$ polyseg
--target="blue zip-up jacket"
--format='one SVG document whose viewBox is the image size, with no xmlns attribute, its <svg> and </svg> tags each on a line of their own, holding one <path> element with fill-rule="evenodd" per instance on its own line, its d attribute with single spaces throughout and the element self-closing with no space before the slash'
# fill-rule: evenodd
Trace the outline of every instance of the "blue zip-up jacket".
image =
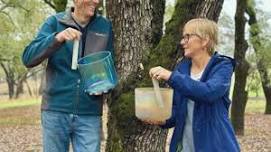
<svg viewBox="0 0 271 152">
<path fill-rule="evenodd" d="M 223 56 L 215 53 L 211 58 L 199 82 L 190 78 L 191 60 L 186 58 L 181 61 L 173 72 L 168 81 L 168 84 L 174 89 L 172 114 L 171 118 L 167 120 L 165 125 L 162 125 L 163 128 L 168 128 L 175 127 L 170 146 L 170 152 L 176 152 L 178 144 L 182 144 L 183 131 L 187 114 L 187 105 L 188 99 L 193 100 L 195 104 L 194 106 L 192 130 L 193 130 L 194 147 L 196 152 L 239 152 L 240 150 L 239 146 L 229 118 L 229 107 L 231 102 L 229 98 L 229 94 L 231 79 L 235 64 L 234 60 L 229 57 Z"/>
<path fill-rule="evenodd" d="M 78 70 L 71 70 L 71 66 L 73 45 L 73 41 L 68 41 L 61 43 L 56 41 L 55 35 L 69 27 L 71 27 L 80 30 L 80 28 L 72 18 L 71 13 L 72 9 L 66 12 L 59 13 L 48 18 L 41 28 L 35 39 L 26 47 L 23 53 L 22 58 L 24 65 L 29 68 L 33 67 L 48 59 L 46 70 L 46 87 L 44 88 L 42 100 L 42 110 L 58 111 L 61 112 L 77 114 L 98 115 L 102 115 L 102 96 L 90 96 L 84 92 L 84 87 L 82 79 Z M 113 35 L 111 22 L 100 15 L 96 14 L 91 20 L 87 27 L 87 32 L 85 32 L 84 43 L 80 40 L 79 58 L 93 52 L 108 50 L 113 53 Z M 85 43 L 84 47 L 81 46 Z M 82 48 L 85 48 L 83 52 Z"/>
</svg>

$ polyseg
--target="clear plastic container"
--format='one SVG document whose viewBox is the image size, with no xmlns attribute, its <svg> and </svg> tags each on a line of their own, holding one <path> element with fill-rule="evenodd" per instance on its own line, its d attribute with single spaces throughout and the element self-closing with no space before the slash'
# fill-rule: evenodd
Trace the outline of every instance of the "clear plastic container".
<svg viewBox="0 0 271 152">
<path fill-rule="evenodd" d="M 118 79 L 117 80 L 117 75 L 112 57 L 111 52 L 107 51 L 101 51 L 99 52 L 93 53 L 84 57 L 78 61 L 78 68 L 82 77 L 84 83 L 85 89 L 86 92 L 92 94 L 105 92 L 113 88 L 117 85 Z"/>
<path fill-rule="evenodd" d="M 163 106 L 159 105 L 154 89 L 155 88 L 136 88 L 135 91 L 135 107 L 136 117 L 140 119 L 140 120 L 159 121 L 164 121 L 171 117 L 172 107 L 173 94 L 173 90 L 168 88 L 160 88 L 161 97 L 162 97 Z"/>
</svg>

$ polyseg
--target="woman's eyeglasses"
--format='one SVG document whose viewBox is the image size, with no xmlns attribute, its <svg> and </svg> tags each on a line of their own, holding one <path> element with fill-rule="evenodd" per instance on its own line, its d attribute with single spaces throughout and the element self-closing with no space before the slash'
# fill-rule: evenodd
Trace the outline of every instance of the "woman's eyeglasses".
<svg viewBox="0 0 271 152">
<path fill-rule="evenodd" d="M 189 39 L 193 36 L 196 36 L 200 38 L 201 40 L 201 36 L 200 36 L 197 34 L 192 33 L 190 34 L 186 34 L 181 37 L 181 41 L 182 40 L 185 42 L 183 43 L 188 43 Z"/>
</svg>

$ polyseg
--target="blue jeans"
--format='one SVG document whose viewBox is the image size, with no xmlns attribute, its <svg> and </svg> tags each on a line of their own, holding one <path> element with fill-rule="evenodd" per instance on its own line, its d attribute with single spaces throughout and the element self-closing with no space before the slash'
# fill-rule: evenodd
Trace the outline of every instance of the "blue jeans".
<svg viewBox="0 0 271 152">
<path fill-rule="evenodd" d="M 41 115 L 43 138 L 43 152 L 68 152 L 69 150 L 70 141 L 71 141 L 74 152 L 100 152 L 100 138 L 101 120 L 101 116 L 78 115 L 64 113 L 58 112 L 46 111 L 42 111 Z"/>
</svg>

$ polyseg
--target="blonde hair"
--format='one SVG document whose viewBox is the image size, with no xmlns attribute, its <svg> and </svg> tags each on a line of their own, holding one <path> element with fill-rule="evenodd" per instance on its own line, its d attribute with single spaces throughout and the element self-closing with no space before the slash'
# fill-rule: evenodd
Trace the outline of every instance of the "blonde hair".
<svg viewBox="0 0 271 152">
<path fill-rule="evenodd" d="M 192 32 L 188 34 L 196 34 L 200 36 L 200 37 L 205 39 L 209 39 L 209 42 L 207 48 L 208 53 L 211 55 L 214 53 L 215 48 L 218 43 L 218 27 L 216 23 L 215 22 L 205 18 L 196 18 L 189 21 L 185 24 L 184 29 L 183 31 L 187 31 Z"/>
</svg>

